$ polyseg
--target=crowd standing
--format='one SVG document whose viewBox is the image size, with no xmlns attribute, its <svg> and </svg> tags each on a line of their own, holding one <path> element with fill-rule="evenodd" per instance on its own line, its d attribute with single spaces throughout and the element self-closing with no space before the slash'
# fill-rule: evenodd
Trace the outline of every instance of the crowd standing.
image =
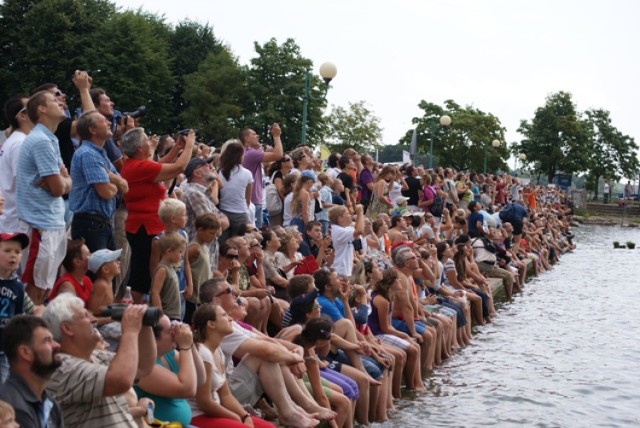
<svg viewBox="0 0 640 428">
<path fill-rule="evenodd" d="M 56 84 L 44 84 L 31 95 L 15 95 L 3 105 L 10 127 L 0 149 L 0 401 L 0 422 L 28 427 L 146 427 L 158 420 L 198 427 L 266 427 L 277 421 L 284 426 L 311 427 L 324 423 L 335 428 L 386 421 L 403 389 L 425 392 L 422 376 L 473 342 L 472 325 L 482 326 L 497 316 L 487 278 L 502 278 L 507 299 L 523 289 L 529 261 L 537 273 L 550 269 L 563 252 L 575 249 L 569 229 L 571 209 L 564 195 L 557 190 L 521 183 L 514 177 L 408 165 L 382 165 L 352 149 L 330 155 L 325 166 L 309 147 L 301 146 L 284 153 L 279 124 L 270 126 L 271 145 L 260 145 L 260 136 L 250 128 L 215 149 L 198 143 L 193 129 L 162 136 L 148 135 L 136 119 L 119 113 L 104 89 L 95 88 L 86 72 L 77 71 L 72 78 L 80 96 L 82 114 L 72 118 L 65 97 Z"/>
</svg>

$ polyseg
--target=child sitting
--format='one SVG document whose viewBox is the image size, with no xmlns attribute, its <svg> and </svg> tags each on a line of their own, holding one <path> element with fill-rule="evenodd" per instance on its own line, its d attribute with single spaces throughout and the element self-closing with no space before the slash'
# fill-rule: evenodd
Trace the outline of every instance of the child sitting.
<svg viewBox="0 0 640 428">
<path fill-rule="evenodd" d="M 48 300 L 52 300 L 60 294 L 65 293 L 70 293 L 82 299 L 86 308 L 93 285 L 91 280 L 87 275 L 90 252 L 83 238 L 73 240 L 69 240 L 67 244 L 67 250 L 66 255 L 62 262 L 62 265 L 66 271 L 55 283 Z"/>
<path fill-rule="evenodd" d="M 182 317 L 178 276 L 176 272 L 181 265 L 187 242 L 185 238 L 175 232 L 165 234 L 159 238 L 159 246 L 161 257 L 153 275 L 151 289 L 150 293 L 151 297 L 151 305 L 162 309 L 171 320 L 181 321 Z"/>
</svg>

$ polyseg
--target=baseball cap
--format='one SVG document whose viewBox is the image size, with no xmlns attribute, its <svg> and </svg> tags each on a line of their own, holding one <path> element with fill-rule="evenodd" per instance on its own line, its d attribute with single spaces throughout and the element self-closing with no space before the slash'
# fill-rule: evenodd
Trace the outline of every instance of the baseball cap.
<svg viewBox="0 0 640 428">
<path fill-rule="evenodd" d="M 291 320 L 289 325 L 297 324 L 305 321 L 305 317 L 307 313 L 311 312 L 313 308 L 315 302 L 318 295 L 318 290 L 312 290 L 311 292 L 295 297 L 292 301 L 289 310 L 291 316 Z"/>
<path fill-rule="evenodd" d="M 187 179 L 190 179 L 194 171 L 202 166 L 207 164 L 211 162 L 212 158 L 207 158 L 195 157 L 190 160 L 186 168 L 185 169 L 184 173 Z"/>
<path fill-rule="evenodd" d="M 13 240 L 18 241 L 21 245 L 22 249 L 25 249 L 29 244 L 29 239 L 27 235 L 23 233 L 1 233 L 0 236 L 0 241 L 6 241 Z"/>
<path fill-rule="evenodd" d="M 398 205 L 400 205 L 408 201 L 410 199 L 407 197 L 403 196 L 399 196 L 395 199 L 395 203 Z"/>
<path fill-rule="evenodd" d="M 122 253 L 122 249 L 116 250 L 114 251 L 106 249 L 101 249 L 91 254 L 88 265 L 88 269 L 96 274 L 103 264 L 111 262 L 119 259 Z"/>
<path fill-rule="evenodd" d="M 313 171 L 309 170 L 303 170 L 301 173 L 302 176 L 304 176 L 312 178 L 314 180 L 316 180 L 316 175 Z"/>
</svg>

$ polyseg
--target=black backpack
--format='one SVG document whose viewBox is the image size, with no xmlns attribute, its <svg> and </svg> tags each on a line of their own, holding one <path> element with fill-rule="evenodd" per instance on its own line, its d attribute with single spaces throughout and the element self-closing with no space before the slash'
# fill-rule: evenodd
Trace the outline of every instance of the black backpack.
<svg viewBox="0 0 640 428">
<path fill-rule="evenodd" d="M 441 217 L 443 211 L 445 206 L 445 199 L 436 192 L 434 188 L 431 185 L 429 188 L 433 194 L 433 203 L 429 207 L 429 212 L 435 217 Z M 425 190 L 426 192 L 426 187 Z"/>
</svg>

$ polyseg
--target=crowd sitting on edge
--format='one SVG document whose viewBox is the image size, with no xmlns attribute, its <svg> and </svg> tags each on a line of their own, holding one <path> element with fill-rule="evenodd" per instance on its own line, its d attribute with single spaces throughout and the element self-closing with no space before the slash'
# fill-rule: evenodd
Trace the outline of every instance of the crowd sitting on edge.
<svg viewBox="0 0 640 428">
<path fill-rule="evenodd" d="M 82 115 L 71 117 L 65 96 L 56 84 L 44 84 L 29 95 L 16 95 L 4 103 L 4 114 L 10 125 L 0 151 L 0 422 L 28 427 L 146 427 L 158 421 L 175 422 L 185 427 L 267 427 L 275 423 L 295 427 L 348 427 L 386 420 L 404 389 L 424 393 L 423 376 L 473 341 L 473 327 L 490 323 L 497 315 L 488 278 L 501 278 L 508 300 L 523 290 L 529 263 L 537 273 L 549 270 L 562 254 L 575 248 L 570 229 L 571 202 L 557 189 L 522 183 L 515 177 L 409 165 L 383 165 L 351 149 L 329 155 L 326 164 L 306 145 L 284 153 L 279 124 L 269 127 L 273 145 L 261 146 L 259 135 L 250 128 L 216 148 L 198 144 L 193 129 L 162 136 L 148 135 L 135 118 L 120 114 L 104 89 L 95 88 L 86 72 L 76 71 L 72 80 L 80 95 Z"/>
</svg>

